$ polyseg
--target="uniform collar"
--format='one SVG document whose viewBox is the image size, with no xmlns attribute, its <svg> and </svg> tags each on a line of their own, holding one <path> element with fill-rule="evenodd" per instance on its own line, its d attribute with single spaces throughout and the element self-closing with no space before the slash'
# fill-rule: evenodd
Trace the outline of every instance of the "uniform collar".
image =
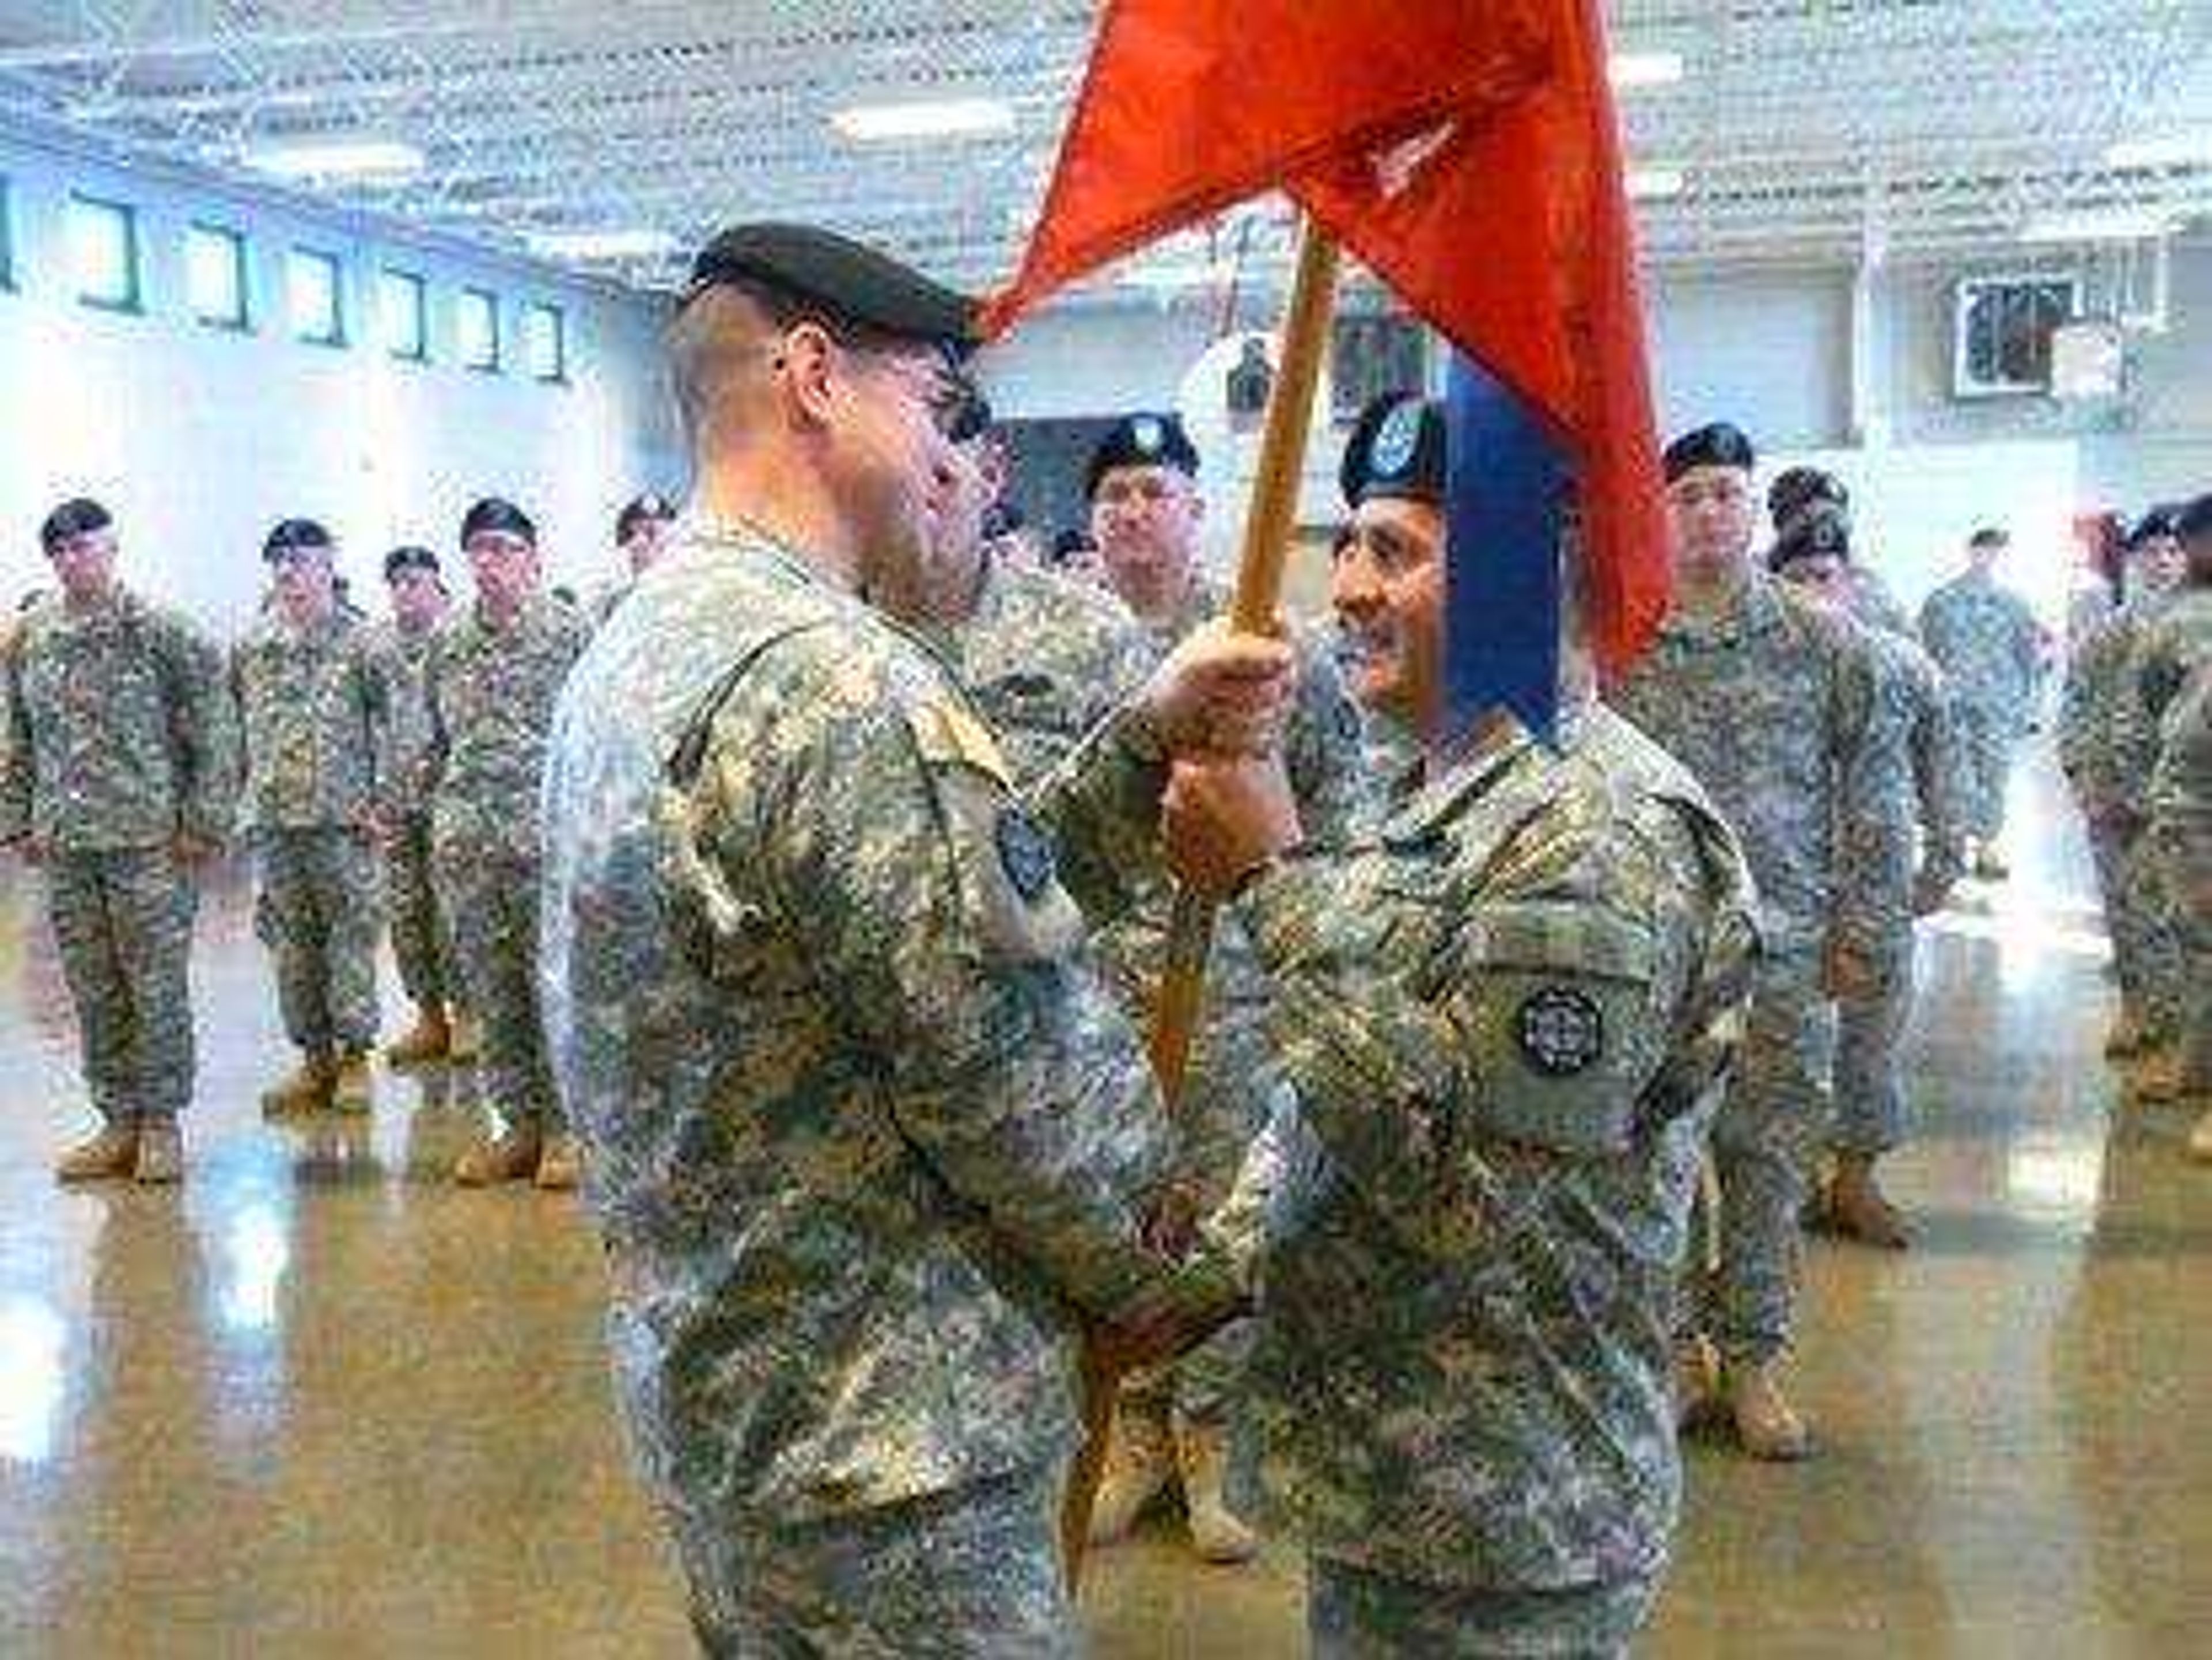
<svg viewBox="0 0 2212 1660">
<path fill-rule="evenodd" d="M 1432 839 L 1472 796 L 1488 793 L 1512 773 L 1541 757 L 1545 749 L 1520 722 L 1510 717 L 1479 734 L 1470 733 L 1442 751 L 1411 762 L 1393 781 L 1391 795 L 1396 803 L 1382 827 L 1384 844 L 1401 847 Z M 1558 751 L 1562 755 L 1572 753 L 1587 739 L 1595 702 L 1587 696 L 1564 701 L 1558 717 Z"/>
<path fill-rule="evenodd" d="M 1775 580 L 1754 566 L 1746 571 L 1745 579 L 1727 607 L 1711 617 L 1698 616 L 1679 607 L 1671 611 L 1661 631 L 1663 636 L 1699 645 L 1729 645 L 1745 637 L 1765 633 L 1783 626 L 1786 617 Z"/>
</svg>

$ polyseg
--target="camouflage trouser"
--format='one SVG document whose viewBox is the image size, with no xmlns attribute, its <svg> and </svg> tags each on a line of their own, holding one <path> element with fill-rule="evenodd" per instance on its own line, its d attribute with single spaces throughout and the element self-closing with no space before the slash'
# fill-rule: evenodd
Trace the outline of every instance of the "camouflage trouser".
<svg viewBox="0 0 2212 1660">
<path fill-rule="evenodd" d="M 1828 1128 L 1829 1103 L 1826 1079 L 1832 1045 L 1831 1005 L 1825 1000 L 1819 952 L 1799 950 L 1767 957 L 1759 968 L 1745 1040 L 1712 1127 L 1711 1145 L 1720 1190 L 1718 1274 L 1707 1282 L 1692 1262 L 1687 1323 L 1709 1333 L 1732 1363 L 1758 1363 L 1790 1347 L 1801 1250 L 1800 1219 L 1813 1164 Z"/>
<path fill-rule="evenodd" d="M 256 908 L 256 933 L 274 955 L 282 1019 L 290 1041 L 304 1051 L 367 1050 L 375 1042 L 378 1023 L 374 951 L 380 920 L 375 851 L 368 840 L 343 829 L 263 831 L 255 839 L 261 884 Z"/>
<path fill-rule="evenodd" d="M 1868 964 L 1872 982 L 1866 993 L 1838 1000 L 1837 1006 L 1833 1112 L 1827 1144 L 1835 1151 L 1870 1156 L 1889 1152 L 1903 1140 L 1904 1102 L 1897 1057 L 1915 997 L 1912 923 L 1906 919 L 1879 947 Z"/>
<path fill-rule="evenodd" d="M 690 1591 L 693 1625 L 706 1654 L 748 1660 L 830 1655 L 870 1660 L 878 1657 L 1054 1657 L 1075 1655 L 1081 1646 L 1055 1550 L 1060 1470 L 1020 1474 L 806 1527 L 678 1540 Z"/>
<path fill-rule="evenodd" d="M 2170 904 L 2179 967 L 2177 1031 L 2182 1051 L 2185 1087 L 2195 1094 L 2212 1093 L 2212 815 L 2200 820 L 2162 822 L 2150 838 L 2157 849 L 2165 897 Z"/>
<path fill-rule="evenodd" d="M 2109 924 L 2115 955 L 2115 970 L 2125 996 L 2130 964 L 2136 982 L 2133 1011 L 2144 1031 L 2159 1042 L 2175 1036 L 2180 1029 L 2187 976 L 2184 966 L 2180 897 L 2169 879 L 2169 860 L 2159 837 L 2146 830 L 2130 838 L 2118 855 L 2118 906 Z"/>
<path fill-rule="evenodd" d="M 188 960 L 198 899 L 195 885 L 166 849 L 56 854 L 44 866 L 50 919 L 79 1024 L 82 1070 L 94 1107 L 111 1122 L 136 1116 L 175 1116 L 192 1094 L 195 1060 Z"/>
<path fill-rule="evenodd" d="M 1954 706 L 1961 764 L 1960 779 L 1961 817 L 1966 834 L 1984 843 L 1998 838 L 2003 827 L 2007 787 L 2020 730 L 2018 711 L 1961 702 Z"/>
<path fill-rule="evenodd" d="M 551 1133 L 562 1128 L 559 1104 L 545 1049 L 537 988 L 539 870 L 536 861 L 471 849 L 467 856 L 441 849 L 437 861 L 438 892 L 449 927 L 465 1006 L 482 1028 L 480 1068 L 484 1099 L 514 1122 L 535 1122 Z"/>
<path fill-rule="evenodd" d="M 448 969 L 451 949 L 436 897 L 431 858 L 429 819 L 425 815 L 404 818 L 385 851 L 385 891 L 392 947 L 402 982 L 411 1001 L 424 1010 L 441 1011 L 453 999 Z"/>
<path fill-rule="evenodd" d="M 1620 1584 L 1558 1590 L 1474 1590 L 1437 1587 L 1387 1577 L 1332 1559 L 1313 1555 L 1308 1561 L 1308 1632 L 1314 1660 L 1424 1660 L 1480 1657 L 1485 1660 L 1610 1660 L 1625 1656 L 1656 1600 L 1657 1582 L 1641 1578 Z"/>
</svg>

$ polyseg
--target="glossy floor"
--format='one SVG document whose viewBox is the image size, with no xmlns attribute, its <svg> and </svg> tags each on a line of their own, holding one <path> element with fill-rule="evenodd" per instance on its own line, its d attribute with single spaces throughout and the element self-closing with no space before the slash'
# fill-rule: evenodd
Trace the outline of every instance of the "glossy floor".
<svg viewBox="0 0 2212 1660">
<path fill-rule="evenodd" d="M 42 925 L 19 874 L 0 880 L 0 1653 L 13 1655 L 379 1654 L 682 1655 L 690 1650 L 677 1587 L 611 1416 L 598 1325 L 602 1272 L 571 1202 L 527 1192 L 459 1193 L 441 1174 L 471 1128 L 473 1104 L 386 1077 L 373 1122 L 281 1133 L 260 1123 L 252 1098 L 282 1059 L 265 967 L 234 884 L 214 896 L 199 938 L 202 1104 L 190 1127 L 191 1181 L 180 1193 L 57 1189 L 47 1160 L 78 1119 L 70 1021 Z M 2081 851 L 2040 769 L 2020 781 L 2019 875 L 1976 891 L 1923 942 L 1927 991 L 1911 1051 L 1921 1139 L 1894 1173 L 1922 1237 L 1905 1258 L 1814 1245 L 1800 1388 L 1824 1440 L 1816 1462 L 1773 1469 L 1698 1448 L 1680 1562 L 1644 1651 L 1654 1655 L 2177 1656 L 2212 1652 L 2212 1172 L 2183 1163 L 2176 1116 L 2116 1110 L 2096 1049 L 2109 1005 Z M 1201 1570 L 1161 1526 L 1098 1560 L 1089 1616 L 1102 1656 L 1298 1654 L 1297 1566 L 1283 1549 L 1248 1572 Z"/>
</svg>

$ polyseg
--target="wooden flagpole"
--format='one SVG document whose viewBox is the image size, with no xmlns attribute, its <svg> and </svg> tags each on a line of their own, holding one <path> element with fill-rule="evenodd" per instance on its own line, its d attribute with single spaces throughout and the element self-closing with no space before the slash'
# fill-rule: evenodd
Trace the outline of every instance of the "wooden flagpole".
<svg viewBox="0 0 2212 1660">
<path fill-rule="evenodd" d="M 1321 368 L 1328 347 L 1339 259 L 1335 240 L 1309 219 L 1302 231 L 1279 362 L 1271 392 L 1231 614 L 1231 628 L 1242 633 L 1268 634 L 1275 628 Z M 1204 999 L 1204 982 L 1213 922 L 1212 906 L 1186 888 L 1176 894 L 1150 1040 L 1150 1053 L 1162 1098 L 1170 1113 L 1178 1110 Z M 1071 1596 L 1079 1587 L 1091 1517 L 1103 1473 L 1121 1374 L 1094 1354 L 1086 1354 L 1084 1371 L 1085 1435 L 1066 1487 L 1061 1517 L 1062 1562 Z"/>
</svg>

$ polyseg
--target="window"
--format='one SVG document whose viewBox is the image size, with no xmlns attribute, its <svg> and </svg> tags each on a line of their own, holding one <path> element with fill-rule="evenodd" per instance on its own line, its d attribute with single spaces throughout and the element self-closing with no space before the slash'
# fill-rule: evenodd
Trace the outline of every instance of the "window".
<svg viewBox="0 0 2212 1660">
<path fill-rule="evenodd" d="M 465 288 L 459 293 L 457 316 L 457 341 L 459 361 L 467 368 L 486 372 L 497 372 L 501 360 L 497 296 L 485 290 Z"/>
<path fill-rule="evenodd" d="M 428 361 L 428 350 L 426 279 L 410 272 L 387 269 L 381 273 L 379 284 L 379 316 L 382 343 L 386 352 L 392 358 L 417 362 Z"/>
<path fill-rule="evenodd" d="M 2052 336 L 2058 328 L 2081 315 L 2081 284 L 2070 275 L 1960 279 L 1955 291 L 1954 396 L 1961 398 L 2041 393 L 2051 389 Z"/>
<path fill-rule="evenodd" d="M 198 321 L 211 326 L 244 331 L 249 325 L 246 252 L 244 237 L 232 229 L 196 223 L 186 230 L 185 248 L 187 299 L 191 313 Z"/>
<path fill-rule="evenodd" d="M 336 255 L 296 247 L 289 256 L 286 276 L 288 313 L 293 337 L 302 343 L 334 346 L 343 345 L 345 340 L 340 262 Z"/>
<path fill-rule="evenodd" d="M 539 304 L 527 307 L 521 316 L 525 361 L 531 378 L 541 382 L 556 383 L 566 380 L 565 319 L 562 312 L 554 306 Z"/>
<path fill-rule="evenodd" d="M 139 251 L 136 211 L 127 205 L 83 195 L 73 195 L 70 200 L 67 221 L 70 257 L 77 296 L 86 305 L 112 310 L 135 312 L 141 308 Z"/>
</svg>

